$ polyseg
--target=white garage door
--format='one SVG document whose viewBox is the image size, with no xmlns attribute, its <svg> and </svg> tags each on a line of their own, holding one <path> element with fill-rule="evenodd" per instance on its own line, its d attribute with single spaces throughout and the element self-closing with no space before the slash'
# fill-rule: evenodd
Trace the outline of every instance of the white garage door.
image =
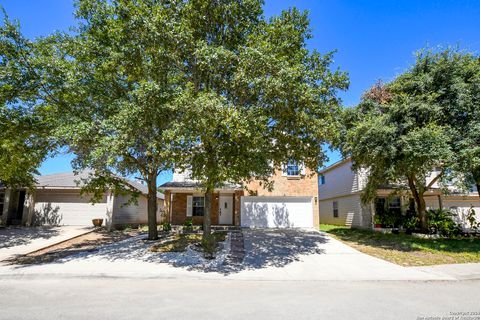
<svg viewBox="0 0 480 320">
<path fill-rule="evenodd" d="M 59 225 L 79 225 L 92 226 L 92 219 L 99 218 L 103 218 L 105 224 L 107 204 L 106 206 L 106 198 L 100 203 L 93 205 L 90 203 L 88 198 L 80 197 L 79 192 L 70 192 L 38 191 L 35 197 L 35 214 L 48 215 L 52 218 L 58 217 L 60 220 Z"/>
<path fill-rule="evenodd" d="M 313 212 L 312 197 L 292 197 L 246 196 L 241 198 L 241 227 L 266 228 L 313 228 Z"/>
</svg>

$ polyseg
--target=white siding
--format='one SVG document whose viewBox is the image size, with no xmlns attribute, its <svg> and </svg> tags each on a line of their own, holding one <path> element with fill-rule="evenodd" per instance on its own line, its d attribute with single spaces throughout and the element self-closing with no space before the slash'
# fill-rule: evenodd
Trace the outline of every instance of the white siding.
<svg viewBox="0 0 480 320">
<path fill-rule="evenodd" d="M 362 208 L 359 194 L 355 194 L 351 195 L 345 196 L 319 201 L 320 223 L 323 224 L 342 225 L 360 227 L 369 227 L 371 224 L 371 217 L 369 208 Z M 333 217 L 333 202 L 338 202 L 338 217 Z"/>
<path fill-rule="evenodd" d="M 116 196 L 114 200 L 113 208 L 114 220 L 114 224 L 146 224 L 148 221 L 147 202 L 147 198 L 142 195 L 138 197 L 136 206 L 135 204 L 125 205 L 128 201 L 128 197 L 124 196 Z M 160 212 L 164 208 L 164 204 L 163 200 L 159 199 L 157 201 L 157 222 L 160 223 L 162 218 Z"/>
<path fill-rule="evenodd" d="M 359 191 L 359 187 L 363 182 L 364 178 L 359 179 L 358 175 L 353 172 L 351 168 L 351 161 L 348 161 L 324 173 L 325 179 L 325 184 L 319 186 L 319 199 L 321 200 L 339 196 L 346 195 Z"/>
<path fill-rule="evenodd" d="M 477 222 L 480 222 L 480 200 L 471 198 L 466 199 L 461 197 L 450 197 L 444 198 L 442 200 L 443 207 L 446 209 L 450 209 L 457 213 L 456 221 L 461 224 L 463 228 L 467 229 L 471 226 L 466 219 L 467 214 L 471 207 L 475 210 Z M 427 197 L 426 199 L 427 207 L 431 209 L 439 209 L 439 203 L 437 197 Z"/>
<path fill-rule="evenodd" d="M 40 215 L 51 214 L 60 216 L 60 225 L 81 225 L 92 226 L 92 219 L 101 218 L 106 224 L 107 216 L 107 196 L 105 195 L 101 202 L 94 205 L 90 204 L 90 197 L 86 196 L 80 196 L 80 191 L 74 190 L 37 190 L 35 194 L 35 198 L 34 215 Z"/>
</svg>

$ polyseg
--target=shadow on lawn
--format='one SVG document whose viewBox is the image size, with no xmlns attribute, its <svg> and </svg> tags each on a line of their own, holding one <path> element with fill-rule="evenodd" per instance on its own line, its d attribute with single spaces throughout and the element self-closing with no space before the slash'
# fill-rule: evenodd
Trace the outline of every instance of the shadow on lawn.
<svg viewBox="0 0 480 320">
<path fill-rule="evenodd" d="M 418 238 L 412 235 L 383 233 L 369 230 L 338 228 L 334 228 L 327 231 L 329 233 L 336 236 L 340 240 L 360 245 L 389 250 L 394 250 L 406 252 L 433 250 L 444 252 L 459 253 L 478 253 L 480 250 L 480 239 L 470 238 L 454 238 L 450 239 L 446 238 L 428 239 Z"/>
<path fill-rule="evenodd" d="M 313 231 L 287 230 L 243 230 L 243 251 L 242 259 L 238 259 L 238 247 L 236 248 L 237 252 L 231 252 L 224 250 L 218 254 L 216 259 L 210 260 L 203 259 L 202 254 L 189 250 L 181 253 L 173 252 L 153 252 L 149 250 L 157 242 L 145 241 L 145 235 L 141 235 L 107 245 L 98 247 L 94 250 L 75 254 L 54 261 L 54 263 L 64 263 L 70 261 L 79 261 L 92 258 L 118 262 L 133 262 L 164 263 L 180 268 L 193 271 L 220 273 L 226 275 L 239 272 L 243 270 L 252 270 L 270 267 L 282 267 L 300 259 L 301 255 L 323 254 L 324 250 L 319 247 L 328 241 L 328 237 L 321 233 Z M 223 242 L 228 248 L 231 242 Z M 23 267 L 17 264 L 18 269 Z M 233 258 L 231 253 L 236 254 Z"/>
</svg>

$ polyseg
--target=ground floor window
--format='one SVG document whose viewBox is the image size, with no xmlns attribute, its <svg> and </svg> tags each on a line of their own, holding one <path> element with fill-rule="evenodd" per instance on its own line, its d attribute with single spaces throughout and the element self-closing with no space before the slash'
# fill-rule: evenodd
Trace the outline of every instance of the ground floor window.
<svg viewBox="0 0 480 320">
<path fill-rule="evenodd" d="M 204 216 L 205 202 L 204 197 L 202 196 L 194 196 L 192 199 L 192 216 Z"/>
<path fill-rule="evenodd" d="M 333 217 L 338 218 L 339 214 L 338 206 L 338 202 L 336 201 L 334 201 L 333 204 Z"/>
</svg>

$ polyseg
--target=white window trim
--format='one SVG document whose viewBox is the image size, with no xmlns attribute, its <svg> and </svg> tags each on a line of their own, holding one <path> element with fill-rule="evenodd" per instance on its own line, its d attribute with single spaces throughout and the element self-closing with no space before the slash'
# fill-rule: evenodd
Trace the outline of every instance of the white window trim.
<svg viewBox="0 0 480 320">
<path fill-rule="evenodd" d="M 338 201 L 333 201 L 332 204 L 332 212 L 333 218 L 339 218 L 339 205 Z M 337 214 L 335 216 L 335 210 Z"/>
<path fill-rule="evenodd" d="M 298 164 L 298 167 L 299 175 L 288 175 L 287 164 L 283 164 L 285 165 L 282 165 L 282 176 L 289 178 L 299 178 L 305 175 L 306 174 L 305 167 L 304 165 L 300 164 Z"/>
<path fill-rule="evenodd" d="M 193 211 L 193 196 L 188 194 L 187 199 L 186 216 L 188 217 L 192 217 Z"/>
</svg>

